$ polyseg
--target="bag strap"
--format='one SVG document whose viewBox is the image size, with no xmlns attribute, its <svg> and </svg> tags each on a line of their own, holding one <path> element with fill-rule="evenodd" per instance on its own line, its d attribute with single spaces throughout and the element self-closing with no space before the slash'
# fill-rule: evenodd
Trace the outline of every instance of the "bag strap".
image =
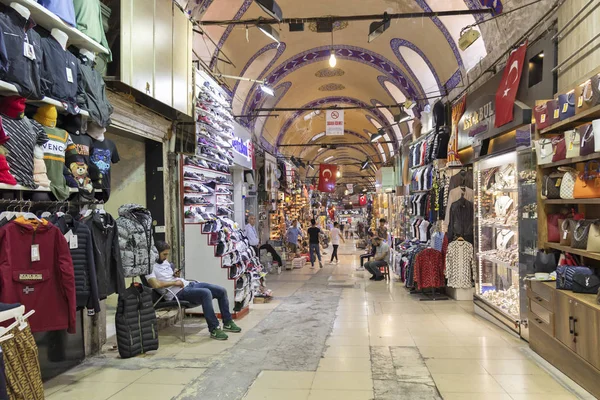
<svg viewBox="0 0 600 400">
<path fill-rule="evenodd" d="M 586 230 L 589 228 L 589 224 L 588 226 L 585 225 L 581 222 L 579 222 L 576 227 L 573 234 L 576 241 L 580 241 L 584 238 Z M 581 235 L 578 235 L 578 233 L 583 226 L 583 231 Z"/>
</svg>

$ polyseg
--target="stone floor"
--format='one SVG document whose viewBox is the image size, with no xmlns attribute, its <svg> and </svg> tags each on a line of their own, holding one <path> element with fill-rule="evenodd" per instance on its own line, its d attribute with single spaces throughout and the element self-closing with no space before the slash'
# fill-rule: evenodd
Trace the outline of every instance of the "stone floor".
<svg viewBox="0 0 600 400">
<path fill-rule="evenodd" d="M 183 344 L 178 338 L 178 329 L 173 327 L 160 332 L 160 350 L 122 361 L 110 346 L 116 342 L 111 338 L 103 355 L 89 359 L 82 365 L 46 383 L 46 395 L 49 400 L 189 399 L 302 400 L 369 400 L 435 399 L 458 400 L 476 399 L 495 400 L 549 400 L 594 399 L 529 350 L 527 344 L 474 314 L 472 301 L 422 302 L 408 293 L 401 283 L 371 282 L 365 273 L 355 271 L 358 257 L 352 243 L 340 248 L 340 264 L 312 270 L 308 267 L 268 277 L 276 298 L 270 303 L 252 305 L 250 314 L 236 323 L 243 328 L 243 334 L 231 335 L 227 343 L 210 340 L 203 319 L 186 319 L 187 342 Z"/>
</svg>

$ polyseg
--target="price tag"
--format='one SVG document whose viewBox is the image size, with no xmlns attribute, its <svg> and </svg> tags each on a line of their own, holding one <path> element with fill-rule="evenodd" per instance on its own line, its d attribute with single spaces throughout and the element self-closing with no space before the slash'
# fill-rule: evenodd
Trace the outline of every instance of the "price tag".
<svg viewBox="0 0 600 400">
<path fill-rule="evenodd" d="M 566 240 L 568 235 L 568 231 L 564 231 L 563 234 L 563 240 Z"/>
<path fill-rule="evenodd" d="M 29 44 L 28 42 L 24 42 L 24 56 L 29 59 L 31 60 L 35 60 L 36 59 L 35 52 L 33 45 Z"/>
<path fill-rule="evenodd" d="M 523 219 L 527 219 L 529 218 L 529 214 L 528 212 L 524 212 L 522 216 Z"/>
<path fill-rule="evenodd" d="M 555 185 L 556 187 L 560 187 L 561 186 L 562 178 L 558 178 L 556 183 Z"/>
<path fill-rule="evenodd" d="M 573 142 L 570 142 L 569 145 L 569 150 L 573 150 L 574 146 L 573 147 Z"/>
<path fill-rule="evenodd" d="M 73 77 L 73 73 L 71 69 L 72 68 L 67 67 L 66 70 L 67 80 L 69 83 L 73 83 L 74 81 Z"/>
<path fill-rule="evenodd" d="M 40 261 L 40 255 L 39 248 L 39 244 L 33 244 L 31 247 L 31 261 L 33 262 Z"/>
<path fill-rule="evenodd" d="M 544 114 L 542 114 L 540 119 L 542 120 L 539 122 L 544 123 L 545 123 L 546 119 L 546 115 Z"/>
<path fill-rule="evenodd" d="M 562 113 L 566 113 L 568 110 L 568 103 L 565 103 L 563 104 Z"/>
<path fill-rule="evenodd" d="M 77 249 L 78 247 L 78 236 L 76 235 L 72 235 L 69 240 L 69 248 L 72 249 Z"/>
<path fill-rule="evenodd" d="M 554 119 L 558 119 L 559 117 L 560 111 L 561 110 L 557 108 L 557 109 L 554 110 Z"/>
<path fill-rule="evenodd" d="M 582 107 L 584 99 L 583 100 L 583 96 L 580 96 L 578 100 L 578 105 L 576 106 L 581 107 Z"/>
</svg>

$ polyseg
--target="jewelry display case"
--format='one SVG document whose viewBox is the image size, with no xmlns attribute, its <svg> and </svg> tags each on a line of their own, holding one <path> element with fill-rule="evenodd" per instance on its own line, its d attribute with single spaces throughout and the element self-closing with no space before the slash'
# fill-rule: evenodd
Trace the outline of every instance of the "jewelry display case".
<svg viewBox="0 0 600 400">
<path fill-rule="evenodd" d="M 519 239 L 519 198 L 517 152 L 512 152 L 478 161 L 474 164 L 475 208 L 475 246 L 477 254 L 477 272 L 475 297 L 476 311 L 483 310 L 515 332 L 519 334 L 520 308 Z"/>
</svg>

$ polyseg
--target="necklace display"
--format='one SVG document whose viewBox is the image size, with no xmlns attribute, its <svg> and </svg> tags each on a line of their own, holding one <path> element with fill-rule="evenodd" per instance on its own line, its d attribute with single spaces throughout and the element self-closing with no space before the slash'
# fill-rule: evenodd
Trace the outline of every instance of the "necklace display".
<svg viewBox="0 0 600 400">
<path fill-rule="evenodd" d="M 499 217 L 506 217 L 511 206 L 512 206 L 513 202 L 512 198 L 508 196 L 500 196 L 496 201 L 495 206 L 496 216 Z"/>
<path fill-rule="evenodd" d="M 508 244 L 514 236 L 515 234 L 512 230 L 506 229 L 502 229 L 504 230 L 499 231 L 496 241 L 497 249 L 504 250 L 506 250 L 506 248 Z"/>
</svg>

